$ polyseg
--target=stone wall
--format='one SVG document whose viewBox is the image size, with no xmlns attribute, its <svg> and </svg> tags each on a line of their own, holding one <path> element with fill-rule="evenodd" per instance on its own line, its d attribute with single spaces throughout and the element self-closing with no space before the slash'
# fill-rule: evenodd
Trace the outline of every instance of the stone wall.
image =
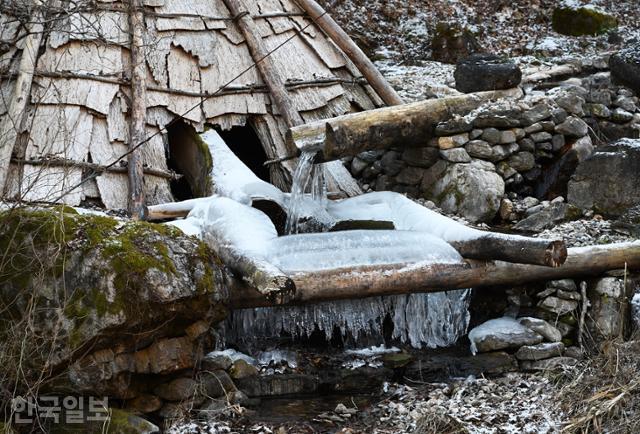
<svg viewBox="0 0 640 434">
<path fill-rule="evenodd" d="M 638 99 L 629 89 L 612 84 L 609 72 L 603 72 L 581 78 L 572 78 L 552 86 L 544 85 L 538 90 L 529 90 L 523 100 L 488 104 L 464 117 L 456 117 L 438 125 L 435 131 L 436 137 L 421 148 L 365 152 L 344 162 L 366 191 L 390 190 L 407 194 L 411 197 L 430 200 L 447 213 L 458 214 L 473 222 L 489 222 L 497 215 L 502 199 L 533 196 L 539 199 L 552 199 L 558 196 L 566 196 L 567 183 L 577 164 L 592 153 L 593 147 L 621 137 L 640 137 L 640 113 Z"/>
</svg>

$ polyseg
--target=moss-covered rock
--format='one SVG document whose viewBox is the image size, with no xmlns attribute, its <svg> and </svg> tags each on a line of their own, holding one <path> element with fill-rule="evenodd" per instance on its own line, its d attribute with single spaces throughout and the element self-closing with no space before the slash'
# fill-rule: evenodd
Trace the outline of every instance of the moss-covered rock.
<svg viewBox="0 0 640 434">
<path fill-rule="evenodd" d="M 157 426 L 137 415 L 124 410 L 113 408 L 109 410 L 109 417 L 105 420 L 87 421 L 83 423 L 63 423 L 51 424 L 48 428 L 49 434 L 148 434 L 159 433 L 160 429 Z"/>
<path fill-rule="evenodd" d="M 617 19 L 614 17 L 603 12 L 587 7 L 578 7 L 562 6 L 556 8 L 553 13 L 552 20 L 553 30 L 559 33 L 570 36 L 599 35 L 617 27 Z"/>
<path fill-rule="evenodd" d="M 0 319 L 0 338 L 4 342 L 26 343 L 28 347 L 6 345 L 0 355 L 0 362 L 10 370 L 15 351 L 26 352 L 23 369 L 36 380 L 43 371 L 56 372 L 56 380 L 50 384 L 51 388 L 82 392 L 91 391 L 91 385 L 75 374 L 67 377 L 59 374 L 75 362 L 75 366 L 83 366 L 89 353 L 111 352 L 111 359 L 120 372 L 135 372 L 138 367 L 133 360 L 117 365 L 115 354 L 137 353 L 161 339 L 172 339 L 186 334 L 186 327 L 200 320 L 210 324 L 222 320 L 226 314 L 221 262 L 206 245 L 172 227 L 141 222 L 123 222 L 105 216 L 81 215 L 63 208 L 43 210 L 18 209 L 0 213 L 0 303 L 4 313 Z M 167 358 L 167 366 L 189 367 L 182 354 Z M 173 345 L 174 352 L 192 352 L 191 337 L 184 337 L 189 342 Z M 7 381 L 17 381 L 10 372 L 0 377 Z M 107 376 L 96 376 L 95 381 L 117 381 Z M 127 386 L 119 384 L 113 389 L 123 391 Z M 155 352 L 171 354 L 169 350 L 160 348 Z M 104 393 L 110 393 L 111 388 L 104 385 Z"/>
</svg>

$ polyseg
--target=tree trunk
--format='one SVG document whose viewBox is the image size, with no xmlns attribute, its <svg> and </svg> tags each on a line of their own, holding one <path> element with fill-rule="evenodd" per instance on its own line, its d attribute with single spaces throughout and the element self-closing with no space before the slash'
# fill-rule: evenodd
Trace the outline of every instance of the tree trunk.
<svg viewBox="0 0 640 434">
<path fill-rule="evenodd" d="M 313 0 L 295 0 L 307 13 L 311 18 L 322 30 L 349 58 L 367 80 L 376 93 L 380 96 L 384 103 L 390 106 L 404 103 L 400 97 L 384 78 L 370 60 L 348 35 L 318 3 Z"/>
<path fill-rule="evenodd" d="M 131 96 L 130 133 L 128 163 L 128 210 L 132 218 L 137 220 L 144 218 L 144 179 L 142 155 L 137 146 L 146 140 L 146 67 L 143 36 L 144 28 L 144 10 L 141 0 L 130 0 L 129 21 L 131 37 L 130 53 L 131 57 Z"/>
<path fill-rule="evenodd" d="M 561 266 L 556 268 L 533 265 L 515 264 L 497 261 L 493 262 L 468 261 L 468 263 L 449 265 L 439 264 L 417 267 L 413 265 L 364 267 L 298 274 L 291 276 L 296 288 L 296 293 L 289 304 L 303 304 L 344 299 L 355 299 L 375 296 L 446 291 L 456 289 L 521 284 L 538 281 L 591 276 L 598 275 L 610 270 L 627 268 L 631 270 L 640 270 L 640 240 L 635 242 L 596 246 L 569 248 L 567 261 Z M 274 306 L 256 291 L 236 280 L 231 289 L 230 305 L 233 309 Z"/>
<path fill-rule="evenodd" d="M 36 10 L 32 23 L 27 29 L 29 33 L 25 38 L 24 45 L 21 56 L 12 97 L 7 108 L 7 112 L 3 115 L 0 124 L 0 197 L 2 197 L 5 190 L 6 181 L 12 155 L 23 119 L 26 107 L 29 102 L 33 77 L 44 30 L 43 25 L 44 18 L 41 9 L 42 1 L 38 0 L 33 3 Z"/>
<path fill-rule="evenodd" d="M 298 149 L 319 150 L 318 161 L 330 161 L 374 149 L 424 147 L 428 145 L 429 140 L 435 136 L 435 128 L 437 124 L 450 118 L 454 115 L 464 115 L 489 101 L 507 98 L 516 98 L 522 96 L 520 88 L 500 91 L 490 91 L 445 98 L 428 100 L 403 105 L 384 108 L 341 116 L 291 128 L 288 134 L 288 142 Z"/>
</svg>

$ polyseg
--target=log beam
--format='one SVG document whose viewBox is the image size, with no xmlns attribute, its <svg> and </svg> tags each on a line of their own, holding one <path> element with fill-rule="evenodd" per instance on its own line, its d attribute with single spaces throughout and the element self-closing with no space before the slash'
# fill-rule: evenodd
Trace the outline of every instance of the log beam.
<svg viewBox="0 0 640 434">
<path fill-rule="evenodd" d="M 507 98 L 518 98 L 523 95 L 521 90 L 517 88 L 508 90 L 490 91 L 438 99 L 434 99 L 340 116 L 291 128 L 286 136 L 290 146 L 300 150 L 318 150 L 318 161 L 329 161 L 375 149 L 422 147 L 428 146 L 429 139 L 435 137 L 435 128 L 437 124 L 450 118 L 455 115 L 465 115 L 487 102 Z"/>
<path fill-rule="evenodd" d="M 562 266 L 554 268 L 543 266 L 507 263 L 499 261 L 491 262 L 469 261 L 464 264 L 437 264 L 418 267 L 410 264 L 389 266 L 361 267 L 310 273 L 300 273 L 291 276 L 296 288 L 296 293 L 288 304 L 304 304 L 345 299 L 355 299 L 377 296 L 416 293 L 438 292 L 456 289 L 509 285 L 568 278 L 595 276 L 607 271 L 618 269 L 640 270 L 640 241 L 625 243 L 569 248 L 566 262 Z M 230 306 L 236 309 L 274 306 L 254 289 L 236 280 L 230 290 Z"/>
<path fill-rule="evenodd" d="M 380 97 L 384 103 L 390 106 L 404 103 L 398 94 L 384 78 L 371 61 L 349 36 L 315 0 L 295 0 L 298 5 L 304 10 L 321 30 L 342 50 L 358 69 L 367 80 L 373 89 Z"/>
<path fill-rule="evenodd" d="M 36 11 L 28 28 L 28 34 L 25 38 L 17 75 L 12 96 L 7 108 L 7 112 L 2 117 L 0 124 L 0 197 L 3 197 L 12 154 L 15 147 L 19 131 L 21 127 L 27 105 L 30 99 L 32 82 L 44 31 L 44 17 L 41 9 L 43 0 L 38 0 L 33 3 Z"/>
<path fill-rule="evenodd" d="M 146 140 L 146 64 L 144 52 L 144 9 L 141 0 L 130 0 L 129 23 L 131 38 L 130 50 L 131 62 L 131 100 L 130 125 L 130 133 L 128 161 L 128 211 L 134 220 L 144 219 L 144 175 L 141 149 L 136 148 Z"/>
</svg>

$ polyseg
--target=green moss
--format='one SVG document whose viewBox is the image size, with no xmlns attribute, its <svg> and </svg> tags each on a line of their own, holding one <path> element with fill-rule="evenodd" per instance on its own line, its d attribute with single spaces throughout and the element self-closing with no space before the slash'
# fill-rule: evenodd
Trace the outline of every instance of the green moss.
<svg viewBox="0 0 640 434">
<path fill-rule="evenodd" d="M 598 35 L 606 33 L 607 31 L 617 27 L 617 19 L 610 15 L 588 8 L 577 8 L 559 7 L 554 10 L 552 20 L 552 24 L 554 31 L 568 36 Z"/>
</svg>

